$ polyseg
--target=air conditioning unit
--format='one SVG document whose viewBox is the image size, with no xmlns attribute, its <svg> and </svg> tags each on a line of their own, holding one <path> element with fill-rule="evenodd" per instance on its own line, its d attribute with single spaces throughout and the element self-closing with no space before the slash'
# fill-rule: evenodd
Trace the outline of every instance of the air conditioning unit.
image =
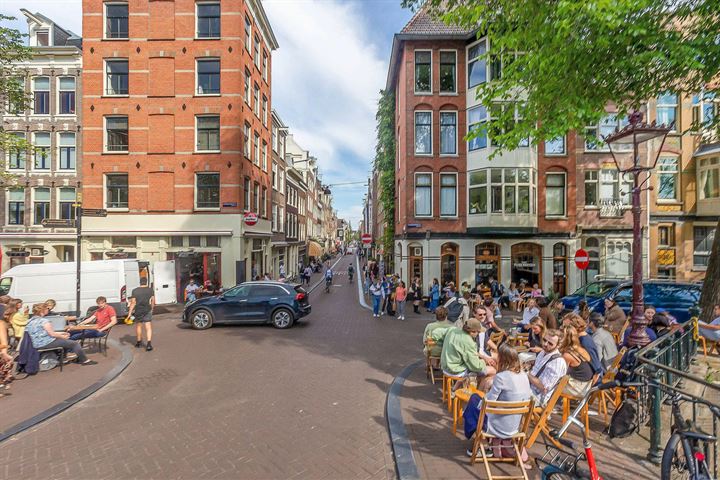
<svg viewBox="0 0 720 480">
<path fill-rule="evenodd" d="M 413 256 L 422 256 L 422 248 L 420 247 L 413 247 Z"/>
</svg>

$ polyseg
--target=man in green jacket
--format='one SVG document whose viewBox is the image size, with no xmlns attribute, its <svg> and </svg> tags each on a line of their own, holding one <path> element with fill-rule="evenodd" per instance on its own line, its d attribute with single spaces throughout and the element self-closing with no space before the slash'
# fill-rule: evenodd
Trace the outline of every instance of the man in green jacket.
<svg viewBox="0 0 720 480">
<path fill-rule="evenodd" d="M 460 376 L 467 374 L 470 371 L 484 374 L 488 371 L 485 362 L 478 356 L 478 347 L 476 342 L 476 338 L 483 328 L 482 323 L 476 319 L 469 319 L 464 325 L 462 329 L 458 328 L 453 328 L 445 330 L 438 330 L 432 336 L 433 340 L 438 341 L 442 338 L 441 366 L 444 372 L 448 374 Z"/>
<path fill-rule="evenodd" d="M 443 342 L 442 338 L 438 341 L 432 339 L 432 335 L 437 332 L 449 329 L 453 327 L 453 323 L 447 320 L 448 311 L 443 307 L 438 307 L 435 311 L 436 321 L 428 324 L 425 328 L 423 336 L 423 342 L 425 346 L 423 351 L 427 354 L 428 344 L 428 340 L 432 340 L 430 348 L 430 355 L 433 357 L 440 357 L 442 350 Z"/>
</svg>

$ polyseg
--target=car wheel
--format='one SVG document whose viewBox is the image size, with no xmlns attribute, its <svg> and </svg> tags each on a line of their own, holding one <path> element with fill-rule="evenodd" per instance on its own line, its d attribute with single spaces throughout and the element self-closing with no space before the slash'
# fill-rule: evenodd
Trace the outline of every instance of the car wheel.
<svg viewBox="0 0 720 480">
<path fill-rule="evenodd" d="M 202 330 L 208 329 L 212 326 L 213 322 L 213 316 L 208 310 L 204 309 L 199 309 L 192 313 L 191 318 L 191 325 L 193 329 Z"/>
<path fill-rule="evenodd" d="M 286 329 L 291 327 L 293 323 L 293 317 L 292 313 L 288 310 L 284 308 L 281 308 L 274 311 L 271 318 L 272 324 L 275 328 L 282 329 Z"/>
</svg>

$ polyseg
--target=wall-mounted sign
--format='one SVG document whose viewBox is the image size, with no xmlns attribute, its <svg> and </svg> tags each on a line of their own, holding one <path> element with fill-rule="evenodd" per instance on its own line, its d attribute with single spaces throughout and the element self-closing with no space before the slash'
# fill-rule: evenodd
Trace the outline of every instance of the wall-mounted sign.
<svg viewBox="0 0 720 480">
<path fill-rule="evenodd" d="M 237 207 L 238 205 L 238 203 L 236 202 L 229 202 L 221 204 L 223 205 L 221 206 L 225 207 Z"/>
<path fill-rule="evenodd" d="M 244 216 L 244 223 L 249 226 L 254 226 L 258 221 L 258 217 L 256 213 L 252 212 L 246 212 Z"/>
</svg>

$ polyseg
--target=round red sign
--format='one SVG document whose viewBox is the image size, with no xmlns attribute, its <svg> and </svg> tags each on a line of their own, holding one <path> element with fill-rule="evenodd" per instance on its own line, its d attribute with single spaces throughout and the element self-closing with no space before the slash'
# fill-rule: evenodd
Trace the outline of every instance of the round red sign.
<svg viewBox="0 0 720 480">
<path fill-rule="evenodd" d="M 366 245 L 368 245 L 372 243 L 372 237 L 371 235 L 366 233 L 361 236 L 362 243 Z"/>
<path fill-rule="evenodd" d="M 244 222 L 246 225 L 251 226 L 255 225 L 258 221 L 258 217 L 256 213 L 251 212 L 247 212 L 244 216 Z"/>
<path fill-rule="evenodd" d="M 587 269 L 589 265 L 589 255 L 587 251 L 583 249 L 578 249 L 575 254 L 575 258 L 574 258 L 576 266 L 581 270 Z"/>
</svg>

